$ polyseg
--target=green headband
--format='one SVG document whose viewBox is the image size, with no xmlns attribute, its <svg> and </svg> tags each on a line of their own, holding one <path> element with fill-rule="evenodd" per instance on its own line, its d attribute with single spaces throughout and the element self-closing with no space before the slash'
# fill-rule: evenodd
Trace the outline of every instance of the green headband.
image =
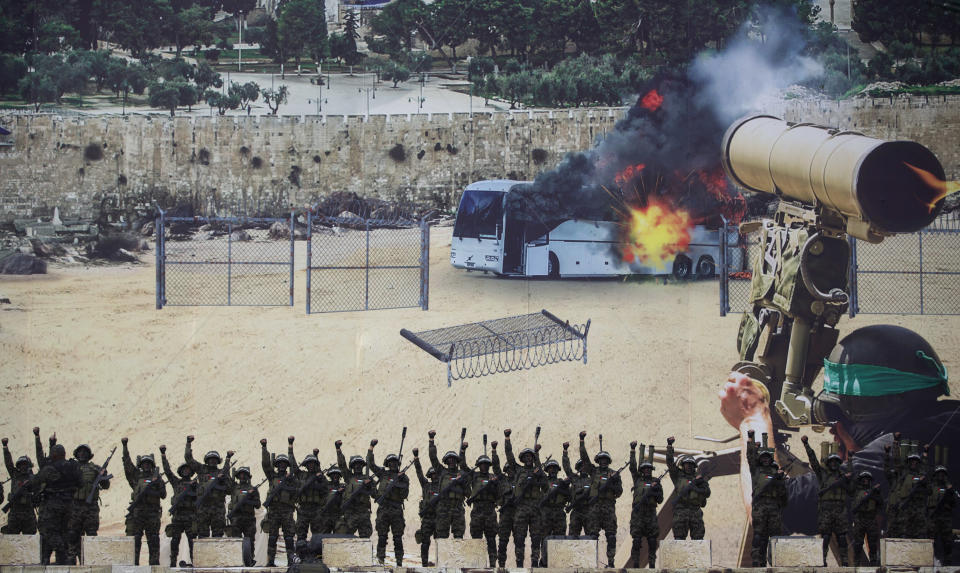
<svg viewBox="0 0 960 573">
<path fill-rule="evenodd" d="M 860 364 L 840 364 L 824 359 L 824 392 L 849 396 L 884 396 L 931 388 L 940 387 L 945 395 L 950 395 L 946 368 L 924 352 L 918 350 L 916 356 L 934 365 L 939 375 L 934 376 L 918 374 L 881 366 Z"/>
</svg>

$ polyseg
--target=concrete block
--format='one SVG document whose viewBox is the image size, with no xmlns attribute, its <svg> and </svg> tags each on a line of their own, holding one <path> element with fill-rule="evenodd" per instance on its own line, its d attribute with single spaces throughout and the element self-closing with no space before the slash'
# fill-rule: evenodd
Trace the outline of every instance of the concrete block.
<svg viewBox="0 0 960 573">
<path fill-rule="evenodd" d="M 446 538 L 435 540 L 436 549 L 434 554 L 436 566 L 440 568 L 486 568 L 490 566 L 485 539 L 460 539 Z"/>
<path fill-rule="evenodd" d="M 0 535 L 0 564 L 7 565 L 31 565 L 40 563 L 40 535 Z"/>
<path fill-rule="evenodd" d="M 597 568 L 599 564 L 598 555 L 598 541 L 591 539 L 547 539 L 545 543 L 546 549 L 547 567 L 552 568 Z"/>
<path fill-rule="evenodd" d="M 134 565 L 134 537 L 124 536 L 111 537 L 103 536 L 83 536 L 81 540 L 81 565 L 89 566 Z"/>
<path fill-rule="evenodd" d="M 105 573 L 161 573 L 161 570 L 165 569 L 169 572 L 169 569 L 164 567 L 159 566 L 139 565 L 141 566 L 127 565 L 114 565 Z"/>
<path fill-rule="evenodd" d="M 243 565 L 242 548 L 242 539 L 238 538 L 206 538 L 194 540 L 193 566 L 206 568 L 219 567 L 237 567 Z"/>
<path fill-rule="evenodd" d="M 821 538 L 813 536 L 786 536 L 770 538 L 770 567 L 814 567 L 823 566 Z"/>
<path fill-rule="evenodd" d="M 710 540 L 683 540 L 665 539 L 660 542 L 657 564 L 660 568 L 669 569 L 679 569 L 708 568 L 712 566 L 712 548 Z"/>
<path fill-rule="evenodd" d="M 921 567 L 932 567 L 934 563 L 934 551 L 932 539 L 909 539 L 888 538 L 880 540 L 880 564 L 885 567 L 898 566 Z"/>
<path fill-rule="evenodd" d="M 374 565 L 373 548 L 371 540 L 367 538 L 324 538 L 322 542 L 323 560 L 328 567 L 370 567 Z"/>
</svg>

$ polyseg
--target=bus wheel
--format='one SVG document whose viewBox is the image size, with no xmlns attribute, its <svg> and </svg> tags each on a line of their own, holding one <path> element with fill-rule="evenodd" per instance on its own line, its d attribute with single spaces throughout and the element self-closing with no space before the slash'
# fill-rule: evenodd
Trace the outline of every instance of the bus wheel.
<svg viewBox="0 0 960 573">
<path fill-rule="evenodd" d="M 551 278 L 560 278 L 559 267 L 559 262 L 557 256 L 552 252 L 550 252 L 548 258 L 548 276 Z"/>
<path fill-rule="evenodd" d="M 716 267 L 712 258 L 708 255 L 703 255 L 699 260 L 697 264 L 697 278 L 702 279 L 712 279 L 716 274 Z"/>
<path fill-rule="evenodd" d="M 692 263 L 691 259 L 681 253 L 674 260 L 672 273 L 675 278 L 679 280 L 686 280 L 690 278 L 692 271 Z"/>
</svg>

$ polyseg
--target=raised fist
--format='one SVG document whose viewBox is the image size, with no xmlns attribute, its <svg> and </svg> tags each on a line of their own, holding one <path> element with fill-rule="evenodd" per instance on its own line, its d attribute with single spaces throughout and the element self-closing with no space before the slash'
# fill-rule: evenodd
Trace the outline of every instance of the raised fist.
<svg viewBox="0 0 960 573">
<path fill-rule="evenodd" d="M 469 444 L 468 443 L 467 441 L 464 441 L 462 444 L 461 448 L 464 450 L 466 450 L 467 449 Z"/>
<path fill-rule="evenodd" d="M 534 447 L 534 451 L 537 452 L 538 452 L 541 450 L 542 446 L 541 444 L 536 444 Z"/>
<path fill-rule="evenodd" d="M 51 446 L 56 444 L 57 442 L 56 433 L 54 432 L 48 439 Z"/>
<path fill-rule="evenodd" d="M 564 442 L 562 445 L 564 450 L 567 450 L 569 447 L 569 442 Z"/>
<path fill-rule="evenodd" d="M 320 450 L 318 448 L 314 448 L 313 451 L 313 455 L 316 456 L 318 455 Z"/>
<path fill-rule="evenodd" d="M 419 449 L 415 447 L 416 448 L 413 448 L 412 452 L 415 458 L 419 456 Z"/>
<path fill-rule="evenodd" d="M 226 452 L 228 458 L 233 456 L 235 453 L 235 451 L 233 450 L 228 450 L 227 453 Z"/>
<path fill-rule="evenodd" d="M 267 439 L 265 438 L 261 438 L 260 441 L 261 446 L 266 447 L 267 443 Z"/>
<path fill-rule="evenodd" d="M 34 427 L 33 430 L 33 432 L 35 436 L 39 436 L 40 430 L 40 428 L 38 427 Z"/>
<path fill-rule="evenodd" d="M 189 443 L 194 441 L 194 436 L 192 435 L 188 435 L 186 438 L 187 442 Z"/>
<path fill-rule="evenodd" d="M 511 436 L 512 430 L 509 428 L 508 428 L 504 430 L 504 435 L 507 439 L 508 438 Z"/>
<path fill-rule="evenodd" d="M 166 446 L 164 445 L 160 445 L 159 448 L 161 454 L 165 454 L 166 450 Z"/>
<path fill-rule="evenodd" d="M 667 441 L 668 445 L 672 445 L 675 441 L 675 437 L 673 436 L 671 436 L 667 438 Z"/>
<path fill-rule="evenodd" d="M 121 440 L 122 444 L 126 445 L 128 442 L 128 438 L 126 437 L 122 437 Z"/>
<path fill-rule="evenodd" d="M 498 441 L 496 440 L 495 440 L 491 442 L 491 448 L 495 451 L 498 445 Z"/>
<path fill-rule="evenodd" d="M 336 440 L 335 443 L 335 448 L 339 450 L 341 448 L 342 444 L 342 440 Z"/>
<path fill-rule="evenodd" d="M 748 437 L 752 439 L 751 440 L 755 437 L 755 431 L 751 429 L 747 432 Z"/>
<path fill-rule="evenodd" d="M 370 442 L 370 446 L 371 448 L 375 447 L 378 443 L 378 440 L 376 439 L 372 439 Z"/>
<path fill-rule="evenodd" d="M 5 437 L 1 440 L 2 442 L 2 446 L 6 447 L 8 444 L 9 439 Z"/>
<path fill-rule="evenodd" d="M 635 449 L 637 445 L 637 441 L 631 441 L 630 443 L 630 447 L 631 449 Z"/>
<path fill-rule="evenodd" d="M 431 430 L 429 431 L 428 432 L 428 436 L 430 440 L 433 440 L 434 439 L 436 435 L 436 431 L 435 430 Z"/>
<path fill-rule="evenodd" d="M 804 435 L 805 436 L 801 436 L 801 440 L 803 444 L 808 444 L 809 440 L 808 436 Z"/>
<path fill-rule="evenodd" d="M 587 434 L 587 432 L 585 431 L 580 431 L 579 436 L 580 440 L 584 440 Z"/>
<path fill-rule="evenodd" d="M 292 436 L 288 436 L 288 444 L 293 444 L 295 440 L 295 437 L 291 435 Z"/>
</svg>

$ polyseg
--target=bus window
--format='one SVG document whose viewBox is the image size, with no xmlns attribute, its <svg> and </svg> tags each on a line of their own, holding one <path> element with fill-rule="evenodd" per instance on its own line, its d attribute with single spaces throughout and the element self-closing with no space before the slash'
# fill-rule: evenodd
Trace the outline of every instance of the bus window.
<svg viewBox="0 0 960 573">
<path fill-rule="evenodd" d="M 464 192 L 461 199 L 453 232 L 454 236 L 462 238 L 497 238 L 499 228 L 502 223 L 504 193 L 495 191 L 476 191 L 472 190 Z"/>
</svg>

